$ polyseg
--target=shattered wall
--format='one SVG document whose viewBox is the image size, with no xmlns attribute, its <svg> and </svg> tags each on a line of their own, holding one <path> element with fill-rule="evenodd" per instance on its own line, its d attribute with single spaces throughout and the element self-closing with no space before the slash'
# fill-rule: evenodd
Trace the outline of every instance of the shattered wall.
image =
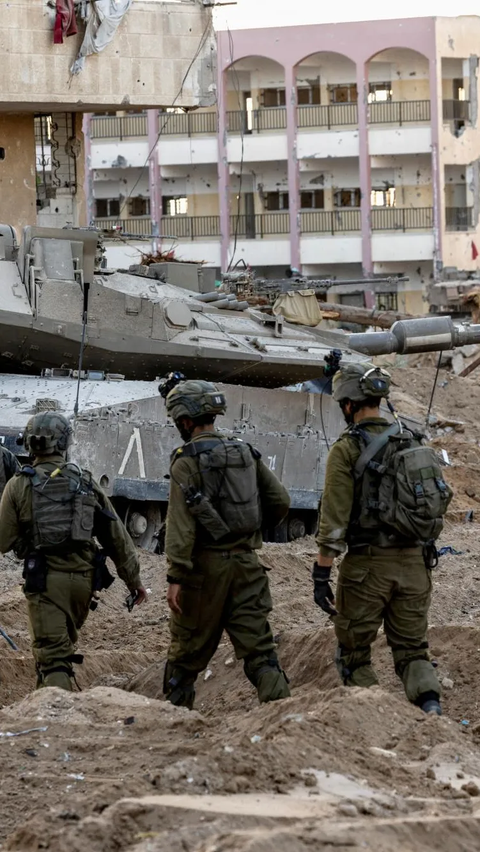
<svg viewBox="0 0 480 852">
<path fill-rule="evenodd" d="M 45 0 L 28 0 L 28 12 L 24 0 L 10 0 L 2 5 L 0 20 L 0 44 L 4 58 L 0 104 L 38 110 L 40 103 L 47 109 L 75 108 L 85 111 L 106 107 L 113 108 L 127 105 L 150 106 L 170 105 L 179 92 L 188 68 L 198 49 L 199 53 L 177 101 L 178 105 L 212 104 L 215 93 L 215 54 L 210 11 L 200 2 L 168 2 L 135 0 L 111 43 L 102 53 L 87 58 L 83 72 L 72 78 L 70 69 L 83 41 L 84 25 L 79 23 L 79 34 L 66 38 L 63 44 L 53 44 L 55 9 Z"/>
</svg>

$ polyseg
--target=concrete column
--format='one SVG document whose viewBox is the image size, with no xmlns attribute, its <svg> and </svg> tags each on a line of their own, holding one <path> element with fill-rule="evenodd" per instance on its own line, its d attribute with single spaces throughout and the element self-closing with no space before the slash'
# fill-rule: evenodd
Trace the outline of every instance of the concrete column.
<svg viewBox="0 0 480 852">
<path fill-rule="evenodd" d="M 34 127 L 34 118 L 32 114 L 23 115 L 4 113 L 0 113 L 0 146 L 5 149 L 5 159 L 0 161 L 0 222 L 13 225 L 19 237 L 24 226 L 36 224 L 36 157 Z"/>
<path fill-rule="evenodd" d="M 159 160 L 159 150 L 158 146 L 159 132 L 159 118 L 158 109 L 149 109 L 147 113 L 148 139 L 149 155 L 149 187 L 152 242 L 152 251 L 155 255 L 159 250 L 161 241 L 159 237 L 161 233 L 162 207 L 161 174 Z"/>
<path fill-rule="evenodd" d="M 224 69 L 221 40 L 218 40 L 218 80 L 217 85 L 218 107 L 218 183 L 221 241 L 221 271 L 226 272 L 229 261 L 230 229 L 230 181 L 227 146 L 227 73 Z"/>
<path fill-rule="evenodd" d="M 437 281 L 443 265 L 442 248 L 442 238 L 445 225 L 444 184 L 443 163 L 440 158 L 440 129 L 443 122 L 442 85 L 441 76 L 441 64 L 435 59 L 430 60 L 429 64 L 431 115 L 432 159 L 431 164 L 433 196 L 434 261 L 434 277 Z"/>
<path fill-rule="evenodd" d="M 92 113 L 84 113 L 82 125 L 84 144 L 84 189 L 86 216 L 86 225 L 89 226 L 94 222 L 96 211 L 95 205 L 93 171 L 91 163 L 91 125 Z"/>
<path fill-rule="evenodd" d="M 297 98 L 296 67 L 287 66 L 285 70 L 287 137 L 289 204 L 290 226 L 291 266 L 301 270 L 300 235 L 300 188 L 299 165 L 297 154 Z"/>
<path fill-rule="evenodd" d="M 365 277 L 371 276 L 373 271 L 370 224 L 371 216 L 370 198 L 371 194 L 371 172 L 368 133 L 368 65 L 362 62 L 357 65 L 358 116 L 359 142 L 359 164 L 361 199 L 361 226 L 362 248 L 362 261 L 363 273 Z"/>
</svg>

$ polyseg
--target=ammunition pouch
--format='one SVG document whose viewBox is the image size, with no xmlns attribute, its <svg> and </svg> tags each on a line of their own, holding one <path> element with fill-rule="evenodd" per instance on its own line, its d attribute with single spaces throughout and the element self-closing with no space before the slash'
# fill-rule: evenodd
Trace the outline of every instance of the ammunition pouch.
<svg viewBox="0 0 480 852">
<path fill-rule="evenodd" d="M 113 583 L 115 579 L 110 572 L 106 564 L 107 556 L 105 552 L 106 551 L 98 550 L 95 555 L 94 560 L 94 569 L 93 592 L 99 592 L 109 588 Z"/>
<path fill-rule="evenodd" d="M 25 582 L 23 588 L 24 593 L 33 594 L 41 594 L 46 591 L 47 581 L 47 575 L 48 569 L 45 554 L 38 551 L 34 551 L 26 556 L 24 562 L 24 567 L 22 575 Z"/>
<path fill-rule="evenodd" d="M 213 506 L 209 498 L 192 487 L 184 490 L 186 504 L 191 514 L 207 531 L 215 541 L 223 538 L 230 533 L 230 529 Z"/>
</svg>

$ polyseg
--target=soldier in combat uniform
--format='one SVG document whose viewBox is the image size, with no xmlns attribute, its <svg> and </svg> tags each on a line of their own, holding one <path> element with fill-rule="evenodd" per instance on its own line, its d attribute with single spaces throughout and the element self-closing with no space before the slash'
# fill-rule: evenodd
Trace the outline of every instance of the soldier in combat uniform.
<svg viewBox="0 0 480 852">
<path fill-rule="evenodd" d="M 288 492 L 261 460 L 260 453 L 241 441 L 224 437 L 214 430 L 215 417 L 226 412 L 225 396 L 212 383 L 201 381 L 182 381 L 166 397 L 167 412 L 173 419 L 185 443 L 171 458 L 170 493 L 166 531 L 166 551 L 168 563 L 168 603 L 171 610 L 171 640 L 165 672 L 164 691 L 169 701 L 176 705 L 192 708 L 195 696 L 194 685 L 199 672 L 205 669 L 217 648 L 224 629 L 228 633 L 238 659 L 243 659 L 245 675 L 256 688 L 261 703 L 290 696 L 287 679 L 280 667 L 268 618 L 272 605 L 267 576 L 255 553 L 262 545 L 262 522 L 274 527 L 286 516 L 290 503 Z"/>
<path fill-rule="evenodd" d="M 344 685 L 368 687 L 379 683 L 371 661 L 371 646 L 383 621 L 387 641 L 392 651 L 396 673 L 402 679 L 408 699 L 426 712 L 441 714 L 439 682 L 429 658 L 427 636 L 427 621 L 432 589 L 431 570 L 423 548 L 413 536 L 400 535 L 397 530 L 378 521 L 380 505 L 374 477 L 385 475 L 380 462 L 372 461 L 368 473 L 373 490 L 366 492 L 363 486 L 365 474 L 358 476 L 358 464 L 365 442 L 374 448 L 379 435 L 396 431 L 380 414 L 379 404 L 389 394 L 390 380 L 388 373 L 364 364 L 342 364 L 333 379 L 333 396 L 342 408 L 348 427 L 331 449 L 328 458 L 317 540 L 319 548 L 318 560 L 314 567 L 315 602 L 332 617 L 338 642 L 337 663 Z M 422 447 L 423 466 L 415 474 L 415 490 L 420 494 L 419 505 L 426 504 L 425 495 L 433 495 L 440 515 L 446 510 L 451 493 L 438 470 L 433 470 L 429 458 L 430 448 Z M 347 551 L 340 566 L 335 600 L 329 581 L 333 559 Z M 432 528 L 441 530 L 441 520 L 437 519 Z"/>
<path fill-rule="evenodd" d="M 13 548 L 20 557 L 25 559 L 23 576 L 37 675 L 37 687 L 55 686 L 68 690 L 72 689 L 73 663 L 83 661 L 81 656 L 74 653 L 79 631 L 87 617 L 94 591 L 106 587 L 112 580 L 105 566 L 105 560 L 94 539 L 98 540 L 115 564 L 119 575 L 140 604 L 147 597 L 142 585 L 136 548 L 105 494 L 88 472 L 65 460 L 71 429 L 68 420 L 58 413 L 46 412 L 34 416 L 28 422 L 24 435 L 25 446 L 32 459 L 32 464 L 24 467 L 6 485 L 0 505 L 0 552 L 6 553 Z"/>
<path fill-rule="evenodd" d="M 15 474 L 19 469 L 20 466 L 16 458 L 16 456 L 5 447 L 0 445 L 0 499 L 7 483 Z"/>
</svg>

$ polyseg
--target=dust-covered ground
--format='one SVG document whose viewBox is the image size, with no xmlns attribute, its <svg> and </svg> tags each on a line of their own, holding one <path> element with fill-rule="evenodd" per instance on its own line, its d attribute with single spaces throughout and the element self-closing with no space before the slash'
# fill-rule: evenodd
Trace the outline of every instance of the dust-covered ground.
<svg viewBox="0 0 480 852">
<path fill-rule="evenodd" d="M 123 605 L 126 591 L 117 579 L 83 629 L 78 647 L 86 659 L 77 672 L 82 692 L 32 691 L 35 681 L 18 563 L 8 557 L 0 559 L 0 624 L 20 648 L 15 653 L 0 636 L 0 845 L 4 850 L 71 852 L 291 852 L 366 850 L 381 852 L 477 852 L 480 847 L 480 533 L 480 454 L 475 412 L 480 410 L 480 387 L 474 377 L 459 380 L 442 369 L 432 408 L 438 422 L 429 428 L 435 447 L 446 449 L 450 463 L 444 473 L 457 490 L 440 544 L 456 551 L 442 556 L 435 572 L 429 643 L 443 688 L 444 717 L 427 717 L 406 702 L 382 634 L 373 654 L 381 685 L 369 691 L 341 687 L 333 660 L 335 642 L 331 622 L 313 605 L 310 573 L 316 550 L 313 538 L 289 545 L 265 545 L 260 558 L 269 571 L 274 603 L 272 621 L 280 658 L 291 680 L 292 699 L 260 707 L 226 636 L 207 671 L 199 677 L 195 712 L 189 712 L 162 702 L 163 663 L 168 643 L 168 614 L 165 598 L 165 559 L 147 554 L 142 555 L 143 580 L 150 592 L 148 603 L 129 615 Z M 394 397 L 400 410 L 424 419 L 435 371 L 435 358 L 423 357 L 393 363 Z"/>
</svg>

